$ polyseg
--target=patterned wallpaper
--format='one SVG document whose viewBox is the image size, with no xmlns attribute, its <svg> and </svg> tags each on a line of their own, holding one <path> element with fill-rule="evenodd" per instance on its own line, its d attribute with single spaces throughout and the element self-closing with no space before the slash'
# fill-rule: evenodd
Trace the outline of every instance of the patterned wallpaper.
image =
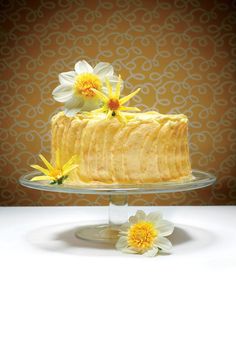
<svg viewBox="0 0 236 360">
<path fill-rule="evenodd" d="M 210 171 L 217 176 L 217 183 L 213 187 L 195 191 L 172 194 L 131 196 L 130 201 L 132 205 L 159 204 L 236 204 L 236 198 L 236 90 L 235 75 L 236 61 L 236 37 L 234 31 L 236 19 L 236 1 L 168 0 L 99 0 L 61 0 L 57 1 L 49 0 L 32 1 L 28 0 L 12 1 L 1 1 L 0 20 L 1 68 L 0 151 L 0 205 L 76 205 L 107 204 L 107 196 L 72 195 L 35 191 L 24 188 L 17 183 L 19 176 L 30 171 L 29 165 L 38 161 L 37 155 L 40 151 L 49 157 L 50 151 L 50 118 L 59 108 L 59 103 L 54 102 L 51 93 L 58 83 L 58 72 L 71 70 L 75 62 L 81 59 L 85 59 L 93 64 L 100 61 L 110 62 L 126 81 L 125 91 L 129 93 L 133 88 L 141 87 L 142 91 L 137 95 L 137 106 L 144 110 L 156 109 L 164 113 L 184 113 L 190 118 L 190 143 L 192 164 L 193 168 Z"/>
</svg>

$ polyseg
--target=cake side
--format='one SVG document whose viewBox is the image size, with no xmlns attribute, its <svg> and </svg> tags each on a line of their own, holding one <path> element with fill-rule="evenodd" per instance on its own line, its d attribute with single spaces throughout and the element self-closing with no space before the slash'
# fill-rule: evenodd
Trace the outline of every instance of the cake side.
<svg viewBox="0 0 236 360">
<path fill-rule="evenodd" d="M 62 111 L 52 118 L 52 162 L 55 161 L 56 151 L 60 151 L 62 164 L 66 162 L 74 155 L 79 155 L 79 166 L 71 174 L 69 179 L 70 183 L 95 183 L 118 184 L 150 183 L 177 180 L 191 176 L 191 167 L 189 158 L 188 135 L 188 118 L 184 115 L 164 115 L 153 111 L 144 113 L 131 113 L 127 115 L 127 123 L 120 122 L 115 116 L 109 120 L 105 120 L 105 114 L 80 113 L 73 117 L 68 117 Z"/>
</svg>

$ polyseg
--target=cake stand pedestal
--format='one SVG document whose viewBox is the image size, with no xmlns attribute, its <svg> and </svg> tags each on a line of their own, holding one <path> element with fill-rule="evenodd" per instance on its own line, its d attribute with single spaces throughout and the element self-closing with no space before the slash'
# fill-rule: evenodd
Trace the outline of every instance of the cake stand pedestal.
<svg viewBox="0 0 236 360">
<path fill-rule="evenodd" d="M 39 181 L 35 182 L 29 181 L 35 176 L 39 174 L 36 172 L 32 172 L 21 177 L 20 180 L 21 185 L 33 189 L 44 191 L 59 192 L 81 194 L 86 194 L 109 195 L 109 218 L 106 224 L 84 226 L 80 226 L 76 232 L 76 236 L 84 240 L 108 242 L 109 243 L 115 243 L 118 235 L 120 226 L 124 223 L 128 221 L 128 195 L 158 193 L 169 193 L 187 191 L 198 189 L 212 185 L 216 180 L 215 176 L 209 173 L 198 170 L 193 170 L 192 172 L 193 178 L 185 180 L 156 183 L 136 184 L 126 184 L 84 185 L 70 185 L 65 183 L 60 185 L 53 185 L 46 181 Z"/>
</svg>

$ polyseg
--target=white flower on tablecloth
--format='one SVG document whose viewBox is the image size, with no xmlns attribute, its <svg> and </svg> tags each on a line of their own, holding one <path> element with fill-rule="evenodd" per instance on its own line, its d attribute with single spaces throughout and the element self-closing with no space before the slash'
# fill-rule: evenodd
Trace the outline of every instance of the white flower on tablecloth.
<svg viewBox="0 0 236 360">
<path fill-rule="evenodd" d="M 157 255 L 159 251 L 169 253 L 172 247 L 171 242 L 165 236 L 171 235 L 174 229 L 174 224 L 168 221 L 163 219 L 161 212 L 152 212 L 148 214 L 141 210 L 138 210 L 135 215 L 130 217 L 128 222 L 122 225 L 119 234 L 119 238 L 116 244 L 116 248 L 121 251 L 126 253 L 141 254 L 147 256 L 153 256 Z"/>
<path fill-rule="evenodd" d="M 55 100 L 64 104 L 65 110 L 65 114 L 68 116 L 73 116 L 77 113 L 83 111 L 90 111 L 99 107 L 101 103 L 99 96 L 92 90 L 95 89 L 104 92 L 108 92 L 105 83 L 107 78 L 114 90 L 119 78 L 114 74 L 114 70 L 111 64 L 104 62 L 99 63 L 93 68 L 87 61 L 83 60 L 76 63 L 73 71 L 64 72 L 59 74 L 59 79 L 60 85 L 55 88 L 52 94 Z"/>
</svg>

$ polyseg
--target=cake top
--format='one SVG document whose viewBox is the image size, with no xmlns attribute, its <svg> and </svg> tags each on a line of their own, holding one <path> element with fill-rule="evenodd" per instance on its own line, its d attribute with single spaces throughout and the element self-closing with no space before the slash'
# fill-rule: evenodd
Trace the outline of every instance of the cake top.
<svg viewBox="0 0 236 360">
<path fill-rule="evenodd" d="M 181 122 L 187 123 L 188 119 L 185 114 L 162 114 L 156 111 L 149 111 L 145 112 L 137 112 L 139 113 L 126 112 L 125 116 L 126 118 L 126 123 L 143 122 L 149 123 L 152 122 L 157 122 L 161 124 L 168 122 L 172 123 Z M 90 112 L 83 112 L 75 114 L 73 117 L 68 117 L 63 110 L 55 115 L 52 119 L 53 122 L 62 117 L 68 118 L 68 121 L 103 121 L 107 119 L 107 113 L 97 113 L 92 111 Z M 113 117 L 114 121 L 117 117 Z"/>
<path fill-rule="evenodd" d="M 182 114 L 174 115 L 164 115 L 154 111 L 150 111 L 141 113 L 139 108 L 135 107 L 126 106 L 126 103 L 140 91 L 140 87 L 124 97 L 120 95 L 123 89 L 123 81 L 120 76 L 115 75 L 112 64 L 101 62 L 93 68 L 87 61 L 83 60 L 76 63 L 73 71 L 64 72 L 59 75 L 59 79 L 60 85 L 55 88 L 52 94 L 55 100 L 64 104 L 64 114 L 69 118 L 75 118 L 79 120 L 91 119 L 96 120 L 108 120 L 112 118 L 116 119 L 121 122 L 126 123 L 130 121 L 157 121 L 161 122 L 169 120 L 174 121 L 187 121 L 186 116 Z"/>
</svg>

